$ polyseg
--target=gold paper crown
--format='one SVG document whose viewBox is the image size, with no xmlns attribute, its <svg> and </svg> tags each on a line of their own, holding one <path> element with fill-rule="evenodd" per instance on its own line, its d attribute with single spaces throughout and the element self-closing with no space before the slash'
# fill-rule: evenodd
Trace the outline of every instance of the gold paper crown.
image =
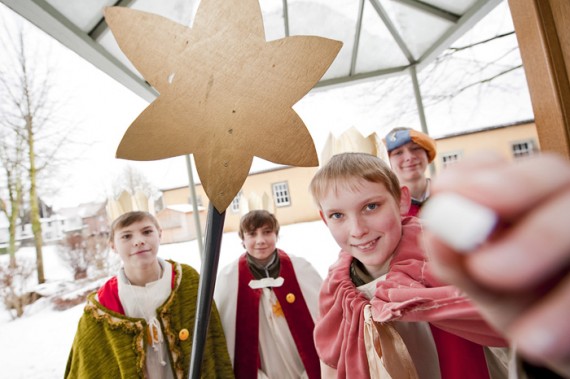
<svg viewBox="0 0 570 379">
<path fill-rule="evenodd" d="M 273 204 L 268 194 L 264 191 L 262 195 L 260 195 L 255 192 L 252 192 L 246 195 L 242 192 L 239 196 L 239 211 L 242 216 L 250 211 L 257 210 L 265 210 L 271 213 L 275 212 Z"/>
<path fill-rule="evenodd" d="M 387 161 L 387 153 L 384 145 L 376 134 L 375 131 L 366 137 L 354 127 L 352 127 L 347 130 L 337 137 L 330 133 L 321 154 L 321 165 L 324 165 L 334 155 L 346 152 L 357 152 L 366 153 L 377 156 Z"/>
<path fill-rule="evenodd" d="M 135 194 L 131 194 L 127 191 L 122 191 L 120 195 L 116 198 L 109 198 L 106 207 L 107 214 L 110 224 L 118 217 L 125 213 L 132 211 L 145 211 L 155 215 L 154 203 L 150 198 L 140 191 L 135 192 Z"/>
</svg>

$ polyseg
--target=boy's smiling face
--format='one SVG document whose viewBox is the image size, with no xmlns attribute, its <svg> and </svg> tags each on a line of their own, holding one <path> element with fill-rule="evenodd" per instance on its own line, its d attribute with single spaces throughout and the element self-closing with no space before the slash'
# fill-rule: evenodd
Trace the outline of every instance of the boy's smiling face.
<svg viewBox="0 0 570 379">
<path fill-rule="evenodd" d="M 347 252 L 360 261 L 371 276 L 376 278 L 383 274 L 385 264 L 392 255 L 399 243 L 402 234 L 401 215 L 407 211 L 409 204 L 409 192 L 404 188 L 402 192 L 402 199 L 399 205 L 383 183 L 370 182 L 360 178 L 355 185 L 339 184 L 336 192 L 331 189 L 319 200 L 321 217 L 328 227 L 336 241 L 343 251 Z"/>
<path fill-rule="evenodd" d="M 114 236 L 111 246 L 119 255 L 124 265 L 126 271 L 141 269 L 153 264 L 156 260 L 160 243 L 161 232 L 151 220 L 143 219 L 132 224 L 116 230 Z"/>
<path fill-rule="evenodd" d="M 249 254 L 259 263 L 263 265 L 267 264 L 276 247 L 277 237 L 276 231 L 272 229 L 271 226 L 266 225 L 262 227 L 244 233 L 243 244 Z"/>
<path fill-rule="evenodd" d="M 401 182 L 408 182 L 423 177 L 429 162 L 426 150 L 414 142 L 410 142 L 395 149 L 389 153 L 389 158 L 392 169 L 397 175 Z"/>
</svg>

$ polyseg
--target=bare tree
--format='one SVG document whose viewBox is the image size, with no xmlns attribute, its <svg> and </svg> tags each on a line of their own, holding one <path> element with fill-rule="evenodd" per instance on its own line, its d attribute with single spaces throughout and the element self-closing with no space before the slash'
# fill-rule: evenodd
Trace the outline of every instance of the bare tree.
<svg viewBox="0 0 570 379">
<path fill-rule="evenodd" d="M 457 75 L 457 79 L 446 86 L 446 91 L 429 91 L 428 105 L 455 97 L 471 88 L 488 85 L 500 78 L 522 68 L 522 64 L 514 30 L 462 45 L 452 45 L 431 64 L 422 76 L 426 85 L 429 89 L 434 82 L 439 82 L 451 72 Z M 504 45 L 504 49 L 497 49 L 494 54 L 482 54 L 480 49 L 485 49 L 500 43 Z"/>
<path fill-rule="evenodd" d="M 424 106 L 427 110 L 441 103 L 452 105 L 450 101 L 468 91 L 472 91 L 474 99 L 485 97 L 491 90 L 507 95 L 519 89 L 513 84 L 521 81 L 516 79 L 511 86 L 509 80 L 522 72 L 522 63 L 515 34 L 512 30 L 462 44 L 456 43 L 448 48 L 431 63 L 418 73 L 420 87 Z M 391 113 L 387 111 L 385 125 L 398 125 L 414 116 L 417 110 L 410 77 L 406 75 L 397 75 L 382 80 L 370 90 L 375 94 L 369 97 L 372 101 L 362 107 L 387 108 L 386 104 L 392 104 Z"/>
<path fill-rule="evenodd" d="M 4 181 L 6 184 L 6 189 L 8 200 L 8 204 L 0 199 L 0 211 L 5 214 L 9 222 L 9 234 L 8 251 L 10 259 L 9 268 L 16 268 L 16 229 L 18 221 L 18 217 L 23 201 L 22 165 L 24 152 L 23 139 L 9 133 L 14 130 L 2 124 L 3 118 L 0 122 L 0 164 L 3 171 Z"/>
<path fill-rule="evenodd" d="M 42 174 L 47 175 L 49 168 L 57 167 L 58 157 L 63 151 L 65 144 L 69 142 L 69 132 L 56 117 L 61 102 L 55 101 L 56 95 L 53 85 L 54 73 L 49 65 L 50 57 L 49 49 L 35 44 L 29 26 L 20 22 L 15 24 L 2 21 L 3 29 L 0 35 L 0 47 L 3 54 L 0 70 L 0 86 L 2 127 L 6 134 L 10 131 L 14 146 L 3 146 L 3 165 L 7 183 L 8 193 L 12 192 L 10 211 L 12 214 L 18 210 L 22 196 L 18 192 L 20 188 L 28 203 L 36 253 L 38 282 L 45 283 L 42 249 L 43 243 L 40 216 L 39 202 Z M 16 220 L 14 216 L 9 218 L 12 229 Z"/>
<path fill-rule="evenodd" d="M 152 199 L 158 193 L 158 189 L 152 184 L 144 174 L 144 173 L 131 165 L 127 165 L 115 179 L 112 187 L 113 195 L 116 198 L 120 196 L 123 191 L 126 191 L 133 195 L 138 192 L 143 193 L 147 198 Z"/>
<path fill-rule="evenodd" d="M 90 270 L 95 277 L 97 272 L 104 275 L 108 275 L 110 271 L 109 266 L 111 262 L 109 258 L 108 236 L 106 233 L 87 235 L 79 232 L 68 235 L 58 244 L 58 253 L 63 262 L 69 267 L 73 274 L 75 280 L 84 279 L 88 277 Z"/>
<path fill-rule="evenodd" d="M 5 266 L 0 263 L 0 298 L 3 302 L 7 310 L 11 313 L 13 318 L 17 318 L 23 315 L 25 306 L 31 304 L 39 298 L 39 294 L 28 291 L 28 280 L 34 272 L 35 266 L 31 261 L 23 259 L 13 267 Z"/>
</svg>

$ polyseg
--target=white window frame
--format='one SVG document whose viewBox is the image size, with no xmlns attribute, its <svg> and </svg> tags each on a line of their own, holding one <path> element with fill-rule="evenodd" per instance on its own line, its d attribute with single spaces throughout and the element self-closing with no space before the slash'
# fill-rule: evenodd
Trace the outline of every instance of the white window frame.
<svg viewBox="0 0 570 379">
<path fill-rule="evenodd" d="M 527 140 L 522 140 L 511 142 L 511 151 L 514 159 L 518 159 L 525 158 L 534 155 L 537 150 L 537 145 L 534 139 L 525 139 Z M 523 145 L 526 145 L 526 148 L 518 148 Z"/>
<path fill-rule="evenodd" d="M 463 152 L 461 151 L 452 151 L 450 152 L 441 153 L 440 156 L 440 161 L 444 169 L 454 164 L 455 164 L 461 160 L 463 156 Z"/>
<path fill-rule="evenodd" d="M 291 196 L 287 180 L 282 182 L 272 183 L 272 192 L 274 200 L 275 206 L 278 207 L 291 206 Z"/>
<path fill-rule="evenodd" d="M 230 209 L 232 213 L 239 213 L 240 209 L 240 200 L 242 193 L 241 189 L 237 194 L 232 201 L 230 205 Z"/>
</svg>

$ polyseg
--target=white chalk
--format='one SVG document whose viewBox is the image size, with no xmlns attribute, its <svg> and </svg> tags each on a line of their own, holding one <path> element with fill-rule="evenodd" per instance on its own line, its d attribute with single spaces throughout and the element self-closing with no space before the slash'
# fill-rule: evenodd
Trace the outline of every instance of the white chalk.
<svg viewBox="0 0 570 379">
<path fill-rule="evenodd" d="M 490 209 L 459 195 L 452 193 L 442 193 L 430 198 L 422 208 L 420 216 L 423 221 L 424 226 L 450 246 L 460 252 L 466 253 L 475 249 L 489 237 L 494 228 L 497 223 L 498 217 L 495 212 Z"/>
</svg>

